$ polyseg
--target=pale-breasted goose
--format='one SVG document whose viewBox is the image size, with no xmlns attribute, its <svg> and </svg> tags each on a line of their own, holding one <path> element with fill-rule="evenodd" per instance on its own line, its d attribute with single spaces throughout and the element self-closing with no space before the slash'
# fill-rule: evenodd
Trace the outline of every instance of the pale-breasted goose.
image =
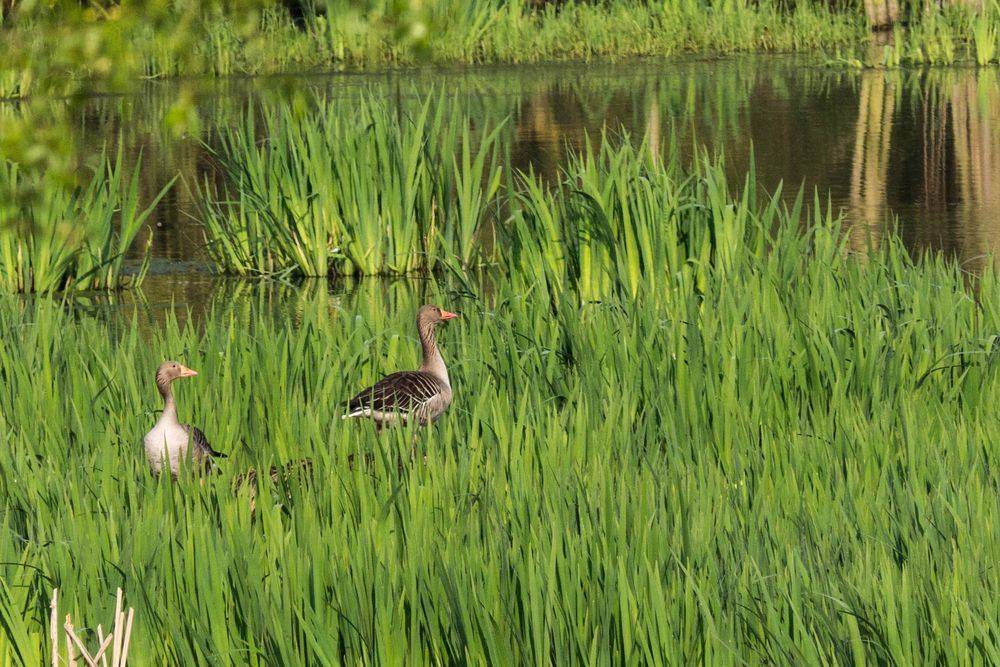
<svg viewBox="0 0 1000 667">
<path fill-rule="evenodd" d="M 174 361 L 166 361 L 159 366 L 156 375 L 156 386 L 164 400 L 164 410 L 154 426 L 144 437 L 144 445 L 148 461 L 154 474 L 160 474 L 165 462 L 173 478 L 177 477 L 181 463 L 187 456 L 191 447 L 191 458 L 198 468 L 209 470 L 213 467 L 212 459 L 226 456 L 213 449 L 202 431 L 188 424 L 183 424 L 178 421 L 176 404 L 170 384 L 177 378 L 197 376 L 197 372 Z"/>
<path fill-rule="evenodd" d="M 446 366 L 436 343 L 434 328 L 438 323 L 458 316 L 433 305 L 424 305 L 418 311 L 416 320 L 419 337 L 423 348 L 423 361 L 419 370 L 397 372 L 384 377 L 375 384 L 361 391 L 346 403 L 349 412 L 342 418 L 365 417 L 373 419 L 378 429 L 385 425 L 415 418 L 422 426 L 436 419 L 448 408 L 452 400 L 452 391 Z"/>
</svg>

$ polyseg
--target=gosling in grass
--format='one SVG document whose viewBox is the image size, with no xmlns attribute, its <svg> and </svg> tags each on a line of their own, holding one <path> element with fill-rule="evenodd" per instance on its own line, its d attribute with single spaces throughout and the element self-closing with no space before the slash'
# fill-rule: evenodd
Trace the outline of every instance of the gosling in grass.
<svg viewBox="0 0 1000 667">
<path fill-rule="evenodd" d="M 313 461 L 309 458 L 303 458 L 298 461 L 289 463 L 282 466 L 271 466 L 268 476 L 271 486 L 277 490 L 283 490 L 286 498 L 291 501 L 290 485 L 294 482 L 308 486 L 312 482 L 313 474 Z M 237 475 L 232 482 L 232 490 L 238 494 L 243 487 L 248 488 L 251 515 L 255 513 L 256 504 L 262 476 L 256 468 L 250 468 L 247 472 Z M 266 489 L 266 477 L 264 483 Z"/>
<path fill-rule="evenodd" d="M 197 372 L 182 365 L 175 361 L 165 361 L 159 367 L 156 374 L 156 386 L 164 401 L 164 408 L 160 417 L 154 426 L 144 437 L 145 452 L 153 473 L 159 475 L 163 470 L 164 464 L 168 466 L 171 477 L 176 478 L 182 463 L 188 456 L 190 450 L 191 459 L 196 469 L 207 471 L 214 469 L 214 459 L 226 456 L 212 448 L 203 432 L 190 424 L 183 424 L 178 421 L 176 403 L 170 386 L 175 379 L 198 376 Z"/>
</svg>

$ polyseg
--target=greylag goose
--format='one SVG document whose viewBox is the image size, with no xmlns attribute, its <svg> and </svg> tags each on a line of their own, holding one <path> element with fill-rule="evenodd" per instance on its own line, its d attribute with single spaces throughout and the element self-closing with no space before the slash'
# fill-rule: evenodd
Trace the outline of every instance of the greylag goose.
<svg viewBox="0 0 1000 667">
<path fill-rule="evenodd" d="M 165 462 L 169 467 L 171 477 L 177 477 L 181 463 L 187 455 L 190 446 L 192 459 L 196 466 L 205 470 L 212 469 L 214 458 L 226 456 L 212 448 L 203 432 L 189 424 L 183 424 L 178 421 L 176 404 L 170 384 L 176 379 L 197 376 L 197 372 L 174 361 L 165 361 L 159 367 L 156 374 L 156 386 L 164 400 L 164 410 L 154 426 L 144 437 L 145 452 L 153 473 L 160 474 Z"/>
<path fill-rule="evenodd" d="M 436 343 L 434 328 L 439 322 L 455 318 L 457 314 L 446 311 L 435 305 L 424 305 L 417 311 L 416 324 L 423 351 L 423 362 L 418 370 L 396 372 L 383 378 L 373 385 L 361 391 L 346 403 L 348 413 L 341 418 L 366 417 L 374 421 L 378 430 L 386 425 L 415 418 L 422 426 L 434 421 L 448 408 L 452 399 L 452 391 L 446 366 Z"/>
</svg>

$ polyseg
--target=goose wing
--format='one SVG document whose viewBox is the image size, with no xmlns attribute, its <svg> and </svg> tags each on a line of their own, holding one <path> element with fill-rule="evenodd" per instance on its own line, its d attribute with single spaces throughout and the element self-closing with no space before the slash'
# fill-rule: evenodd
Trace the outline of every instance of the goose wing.
<svg viewBox="0 0 1000 667">
<path fill-rule="evenodd" d="M 205 459 L 220 458 L 225 458 L 227 455 L 213 449 L 206 436 L 200 429 L 189 424 L 182 424 L 184 430 L 188 433 L 193 450 L 193 455 L 194 459 L 200 461 Z"/>
<path fill-rule="evenodd" d="M 375 384 L 361 391 L 346 403 L 349 411 L 348 416 L 359 416 L 369 411 L 407 413 L 417 410 L 442 393 L 446 388 L 443 382 L 433 375 L 422 371 L 401 371 L 387 376 Z"/>
</svg>

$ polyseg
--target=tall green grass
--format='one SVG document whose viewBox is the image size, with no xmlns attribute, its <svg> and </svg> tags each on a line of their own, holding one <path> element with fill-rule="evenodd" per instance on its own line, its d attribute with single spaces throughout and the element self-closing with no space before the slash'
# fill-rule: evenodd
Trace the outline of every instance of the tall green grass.
<svg viewBox="0 0 1000 667">
<path fill-rule="evenodd" d="M 255 29 L 248 34 L 242 17 L 216 13 L 204 21 L 191 52 L 179 56 L 171 51 L 168 38 L 148 29 L 134 40 L 146 76 L 207 74 L 255 74 L 426 63 L 512 63 L 676 55 L 687 53 L 726 54 L 753 52 L 850 54 L 845 60 L 879 66 L 885 53 L 868 57 L 872 40 L 862 7 L 847 6 L 833 10 L 827 3 L 800 2 L 791 7 L 779 2 L 676 0 L 654 3 L 627 0 L 551 3 L 540 10 L 521 0 L 444 1 L 425 4 L 408 14 L 387 0 L 360 2 L 326 1 L 298 27 L 279 7 L 266 6 Z M 906 6 L 891 46 L 893 58 L 888 63 L 945 65 L 961 62 L 989 64 L 996 46 L 997 6 L 988 4 L 978 13 L 957 2 L 930 12 L 916 2 Z"/>
<path fill-rule="evenodd" d="M 261 142 L 254 123 L 224 136 L 219 156 L 229 183 L 222 191 L 204 186 L 200 197 L 210 252 L 222 270 L 241 275 L 288 272 L 309 276 L 333 274 L 390 275 L 485 266 L 579 290 L 585 299 L 599 299 L 620 288 L 631 298 L 660 289 L 694 257 L 701 273 L 713 262 L 729 265 L 733 249 L 758 216 L 766 223 L 775 219 L 779 197 L 758 208 L 756 175 L 752 166 L 739 201 L 732 201 L 721 162 L 700 154 L 691 170 L 683 165 L 676 145 L 650 148 L 644 140 L 637 149 L 628 135 L 603 133 L 600 142 L 571 153 L 553 180 L 525 172 L 503 180 L 497 154 L 505 152 L 495 129 L 485 128 L 474 138 L 469 119 L 455 105 L 426 98 L 413 115 L 394 115 L 390 104 L 370 98 L 360 108 L 359 118 L 346 117 L 335 104 L 321 103 L 316 114 L 297 118 L 290 110 L 267 114 Z"/>
<path fill-rule="evenodd" d="M 971 29 L 977 64 L 983 66 L 995 61 L 998 44 L 998 23 L 1000 23 L 1000 4 L 992 1 L 985 10 L 970 20 Z"/>
<path fill-rule="evenodd" d="M 131 653 L 138 662 L 198 665 L 392 663 L 596 664 L 759 663 L 827 664 L 996 662 L 1000 656 L 994 591 L 1000 583 L 993 556 L 1000 549 L 996 454 L 1000 314 L 996 275 L 990 268 L 971 285 L 956 264 L 930 257 L 916 263 L 893 238 L 873 252 L 849 253 L 838 222 L 797 207 L 786 210 L 726 184 L 707 167 L 672 174 L 704 199 L 687 199 L 663 220 L 641 187 L 672 192 L 652 166 L 601 153 L 578 163 L 581 214 L 615 220 L 548 266 L 528 260 L 536 245 L 508 249 L 521 268 L 442 283 L 364 283 L 354 296 L 332 300 L 323 289 L 306 298 L 296 318 L 212 316 L 199 329 L 170 318 L 163 329 L 142 335 L 142 322 L 76 316 L 56 302 L 0 299 L 0 428 L 10 445 L 0 449 L 0 581 L 0 658 L 15 665 L 44 663 L 49 589 L 59 586 L 62 607 L 75 618 L 106 618 L 119 584 L 137 613 Z M 427 300 L 463 313 L 439 333 L 457 396 L 451 408 L 420 440 L 429 462 L 396 469 L 396 453 L 408 453 L 409 433 L 386 433 L 340 419 L 339 401 L 382 373 L 418 364 L 412 312 Z M 197 422 L 229 457 L 218 479 L 153 480 L 147 473 L 140 441 L 160 407 L 151 376 L 159 360 L 176 357 L 202 373 L 176 386 L 181 416 Z M 256 520 L 228 482 L 237 471 L 305 456 L 315 459 L 316 483 L 257 501 Z M 628 248 L 625 213 L 665 227 L 650 261 L 636 242 L 640 281 L 633 287 L 632 250 L 608 255 L 610 243 Z M 600 300 L 586 299 L 595 284 L 579 278 L 587 245 L 601 268 Z M 582 177 L 616 157 L 637 171 L 588 180 Z M 374 470 L 347 467 L 346 455 L 374 452 Z M 550 209 L 559 189 L 516 216 Z"/>
<path fill-rule="evenodd" d="M 730 192 L 722 161 L 700 153 L 689 169 L 681 164 L 676 146 L 668 146 L 666 159 L 643 143 L 637 149 L 626 135 L 615 141 L 604 135 L 596 148 L 588 142 L 582 152 L 570 154 L 560 180 L 553 185 L 532 174 L 522 174 L 515 194 L 511 221 L 500 226 L 503 233 L 497 260 L 505 267 L 501 255 L 513 254 L 518 260 L 512 271 L 530 282 L 541 279 L 562 291 L 570 287 L 585 300 L 600 300 L 614 294 L 631 299 L 654 298 L 670 292 L 670 286 L 678 280 L 704 284 L 708 272 L 730 268 L 755 227 L 767 228 L 779 219 L 780 189 L 765 205 L 758 206 L 756 173 L 752 162 L 740 195 Z M 764 239 L 759 233 L 753 242 L 758 251 L 763 247 Z M 801 199 L 790 214 L 797 218 L 801 213 Z"/>
<path fill-rule="evenodd" d="M 358 2 L 330 1 L 315 4 L 320 12 L 306 17 L 304 25 L 298 26 L 277 6 L 263 12 L 255 32 L 244 36 L 243 17 L 214 14 L 204 22 L 192 54 L 172 55 L 163 38 L 150 31 L 135 40 L 147 75 L 205 74 L 260 74 L 337 67 L 364 67 L 425 62 L 450 63 L 518 63 L 574 59 L 668 55 L 690 52 L 730 53 L 754 51 L 797 52 L 859 45 L 866 39 L 862 13 L 833 12 L 823 3 L 801 3 L 791 10 L 776 2 L 749 3 L 740 1 L 714 3 L 686 0 L 656 3 L 622 0 L 600 3 L 578 2 L 553 3 L 538 11 L 522 0 L 443 1 L 422 4 L 407 12 L 388 0 Z"/>
<path fill-rule="evenodd" d="M 832 12 L 824 2 L 799 3 L 791 9 L 773 0 L 760 2 L 683 0 L 651 3 L 634 0 L 616 0 L 598 3 L 578 1 L 552 3 L 538 10 L 525 0 L 443 0 L 431 3 L 399 3 L 391 0 L 337 1 L 303 3 L 314 8 L 296 25 L 283 4 L 269 0 L 226 12 L 191 1 L 155 6 L 154 19 L 129 6 L 99 18 L 115 28 L 96 32 L 93 41 L 63 46 L 75 26 L 93 27 L 95 18 L 59 9 L 47 13 L 29 7 L 11 15 L 0 38 L 18 52 L 35 54 L 36 62 L 16 61 L 10 70 L 0 65 L 0 97 L 31 95 L 31 72 L 47 73 L 44 94 L 57 88 L 58 75 L 42 66 L 46 57 L 55 58 L 56 69 L 68 63 L 82 76 L 107 74 L 108 64 L 102 57 L 117 57 L 116 76 L 146 77 L 248 74 L 252 75 L 421 63 L 520 63 L 556 60 L 675 55 L 680 53 L 795 52 L 854 47 L 864 42 L 867 30 L 861 12 Z"/>
<path fill-rule="evenodd" d="M 986 3 L 978 12 L 970 4 L 954 3 L 933 11 L 926 11 L 922 8 L 910 7 L 906 30 L 900 28 L 893 32 L 887 43 L 877 40 L 871 40 L 865 49 L 848 49 L 846 58 L 840 48 L 835 49 L 838 55 L 832 62 L 857 67 L 891 68 L 906 65 L 952 66 L 959 64 L 972 64 L 983 66 L 995 65 L 1000 18 L 1000 7 L 995 3 Z"/>
<path fill-rule="evenodd" d="M 0 214 L 0 290 L 8 292 L 50 292 L 63 290 L 116 289 L 141 283 L 146 273 L 148 254 L 144 252 L 141 264 L 129 273 L 125 270 L 124 259 L 149 214 L 173 183 L 166 184 L 144 209 L 140 203 L 139 164 L 129 172 L 123 165 L 123 155 L 120 149 L 114 158 L 102 153 L 99 166 L 85 184 L 75 189 L 49 187 L 24 176 L 16 163 L 0 162 L 0 182 L 8 192 L 21 192 L 23 196 L 10 198 L 9 208 Z"/>
<path fill-rule="evenodd" d="M 218 154 L 227 181 L 220 188 L 208 180 L 201 188 L 200 197 L 210 256 L 226 270 L 241 275 L 292 272 L 306 276 L 396 274 L 434 270 L 444 253 L 464 268 L 478 264 L 483 241 L 481 225 L 500 185 L 501 172 L 495 145 L 502 126 L 486 128 L 474 137 L 468 117 L 450 118 L 458 106 L 429 97 L 411 113 L 374 97 L 365 97 L 346 110 L 344 102 L 320 102 L 318 110 L 301 116 L 284 108 L 264 111 L 263 141 L 250 114 L 240 128 L 222 133 Z"/>
<path fill-rule="evenodd" d="M 0 65 L 0 98 L 28 96 L 41 85 L 42 94 L 78 94 L 83 77 L 107 75 L 107 57 L 116 59 L 111 85 L 121 88 L 128 77 L 260 75 L 436 63 L 513 63 L 677 55 L 681 54 L 800 53 L 824 57 L 832 62 L 860 66 L 895 66 L 906 64 L 992 63 L 995 57 L 998 10 L 991 4 L 977 14 L 958 2 L 930 12 L 919 3 L 906 3 L 891 47 L 872 50 L 872 35 L 862 8 L 853 4 L 831 9 L 830 3 L 727 0 L 671 0 L 655 3 L 632 0 L 550 2 L 540 10 L 526 0 L 449 0 L 410 4 L 384 0 L 306 2 L 305 16 L 297 24 L 282 4 L 266 0 L 239 11 L 204 10 L 197 2 L 175 2 L 172 7 L 158 6 L 158 20 L 150 20 L 130 7 L 104 17 L 115 27 L 62 52 L 65 35 L 74 29 L 72 13 L 63 26 L 54 14 L 15 13 L 6 23 L 3 42 L 16 52 L 34 54 L 35 62 L 16 60 L 7 69 Z M 68 63 L 80 75 L 61 82 L 58 74 Z M 47 58 L 56 58 L 51 69 L 43 61 Z"/>
</svg>

